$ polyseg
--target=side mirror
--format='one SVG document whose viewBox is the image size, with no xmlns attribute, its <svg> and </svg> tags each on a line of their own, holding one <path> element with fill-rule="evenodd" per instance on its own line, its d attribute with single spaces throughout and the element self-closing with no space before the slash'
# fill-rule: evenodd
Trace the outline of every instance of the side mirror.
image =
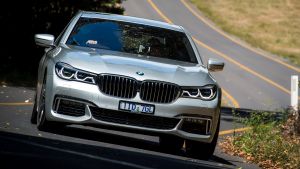
<svg viewBox="0 0 300 169">
<path fill-rule="evenodd" d="M 49 34 L 37 34 L 34 36 L 36 45 L 44 47 L 50 47 L 54 46 L 54 36 Z"/>
<path fill-rule="evenodd" d="M 208 70 L 212 72 L 221 71 L 223 70 L 225 64 L 223 64 L 225 63 L 218 60 L 210 59 L 208 61 Z"/>
</svg>

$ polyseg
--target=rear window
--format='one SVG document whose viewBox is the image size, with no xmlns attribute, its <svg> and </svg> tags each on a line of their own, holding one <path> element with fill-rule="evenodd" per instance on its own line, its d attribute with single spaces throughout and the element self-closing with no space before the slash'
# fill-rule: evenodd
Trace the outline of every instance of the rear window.
<svg viewBox="0 0 300 169">
<path fill-rule="evenodd" d="M 67 45 L 75 45 L 79 46 L 110 50 L 121 52 L 151 56 L 181 61 L 185 62 L 198 63 L 195 54 L 187 37 L 184 33 L 167 29 L 144 25 L 125 22 L 108 20 L 91 18 L 80 18 L 71 33 L 67 41 Z"/>
</svg>

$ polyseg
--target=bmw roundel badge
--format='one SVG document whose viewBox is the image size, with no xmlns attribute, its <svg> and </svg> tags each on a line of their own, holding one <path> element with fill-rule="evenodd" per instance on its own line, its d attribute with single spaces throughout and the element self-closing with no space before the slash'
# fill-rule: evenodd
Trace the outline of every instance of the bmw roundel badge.
<svg viewBox="0 0 300 169">
<path fill-rule="evenodd" d="M 144 74 L 144 72 L 141 72 L 139 71 L 135 73 L 138 75 L 143 76 Z"/>
</svg>

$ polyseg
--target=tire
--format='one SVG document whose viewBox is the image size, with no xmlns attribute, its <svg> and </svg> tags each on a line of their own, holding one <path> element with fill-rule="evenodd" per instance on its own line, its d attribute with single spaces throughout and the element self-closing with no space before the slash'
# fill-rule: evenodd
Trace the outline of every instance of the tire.
<svg viewBox="0 0 300 169">
<path fill-rule="evenodd" d="M 164 150 L 168 151 L 169 152 L 176 152 L 180 150 L 183 146 L 184 140 L 180 138 L 175 136 L 163 135 L 159 137 L 159 139 L 160 147 Z"/>
<path fill-rule="evenodd" d="M 37 109 L 36 103 L 37 105 L 36 99 L 36 95 L 35 93 L 34 104 L 32 112 L 31 119 L 32 120 L 30 120 L 32 124 L 36 124 L 37 122 L 37 112 L 36 107 Z"/>
<path fill-rule="evenodd" d="M 45 101 L 46 91 L 45 87 L 46 81 L 46 77 L 44 77 L 44 79 L 41 90 L 39 104 L 39 108 L 37 112 L 36 121 L 37 126 L 38 130 L 44 130 L 49 129 L 51 125 L 50 125 L 51 123 L 46 119 L 45 110 Z"/>
<path fill-rule="evenodd" d="M 207 160 L 211 158 L 214 152 L 215 148 L 216 147 L 219 133 L 220 122 L 220 118 L 219 120 L 215 134 L 211 143 L 204 143 L 195 141 L 187 140 L 186 141 L 186 151 L 188 155 L 194 158 L 205 160 Z"/>
</svg>

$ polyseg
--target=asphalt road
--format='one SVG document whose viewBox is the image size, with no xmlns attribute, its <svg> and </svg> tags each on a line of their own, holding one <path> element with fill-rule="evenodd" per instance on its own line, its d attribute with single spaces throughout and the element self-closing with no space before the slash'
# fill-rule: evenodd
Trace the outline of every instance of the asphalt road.
<svg viewBox="0 0 300 169">
<path fill-rule="evenodd" d="M 47 168 L 61 168 L 65 164 L 72 164 L 71 168 L 93 168 L 101 164 L 103 168 L 200 168 L 204 166 L 208 168 L 223 168 L 228 167 L 257 168 L 257 166 L 244 163 L 242 159 L 226 155 L 217 148 L 213 157 L 208 161 L 203 161 L 187 157 L 184 151 L 174 152 L 166 152 L 159 147 L 157 137 L 99 129 L 91 127 L 75 126 L 68 126 L 59 130 L 43 132 L 37 130 L 35 125 L 31 124 L 29 120 L 31 115 L 34 89 L 1 85 L 0 90 L 0 163 L 4 164 L 4 168 L 12 168 L 20 164 L 30 164 L 33 168 L 42 165 Z M 126 0 L 123 4 L 126 10 L 125 14 L 128 15 L 164 21 L 181 25 L 185 27 L 192 34 L 205 61 L 209 58 L 216 58 L 224 61 L 226 66 L 224 71 L 213 74 L 224 90 L 224 95 L 231 106 L 256 110 L 272 110 L 289 106 L 290 75 L 294 74 L 299 75 L 299 68 L 291 65 L 276 57 L 269 59 L 270 54 L 249 47 L 235 38 L 232 40 L 228 35 L 209 25 L 213 24 L 203 18 L 202 14 L 197 12 L 197 9 L 187 2 L 182 0 Z M 235 127 L 244 127 L 240 124 L 234 123 L 231 109 L 222 109 L 221 126 L 220 136 L 230 132 Z M 83 166 L 84 158 L 89 165 Z M 56 162 L 64 159 L 65 163 Z M 49 159 L 53 161 L 46 165 Z"/>
<path fill-rule="evenodd" d="M 186 0 L 127 0 L 122 4 L 125 8 L 125 15 L 134 16 L 177 24 L 182 26 L 188 30 L 194 38 L 200 53 L 206 62 L 208 58 L 216 58 L 224 61 L 226 65 L 223 72 L 218 72 L 213 74 L 221 86 L 226 91 L 227 99 L 234 105 L 232 106 L 257 110 L 277 110 L 289 106 L 290 100 L 290 81 L 291 75 L 299 75 L 300 69 L 275 56 L 257 49 L 255 49 L 233 37 L 229 36 L 217 28 L 209 21 L 203 17 L 193 5 Z"/>
</svg>

